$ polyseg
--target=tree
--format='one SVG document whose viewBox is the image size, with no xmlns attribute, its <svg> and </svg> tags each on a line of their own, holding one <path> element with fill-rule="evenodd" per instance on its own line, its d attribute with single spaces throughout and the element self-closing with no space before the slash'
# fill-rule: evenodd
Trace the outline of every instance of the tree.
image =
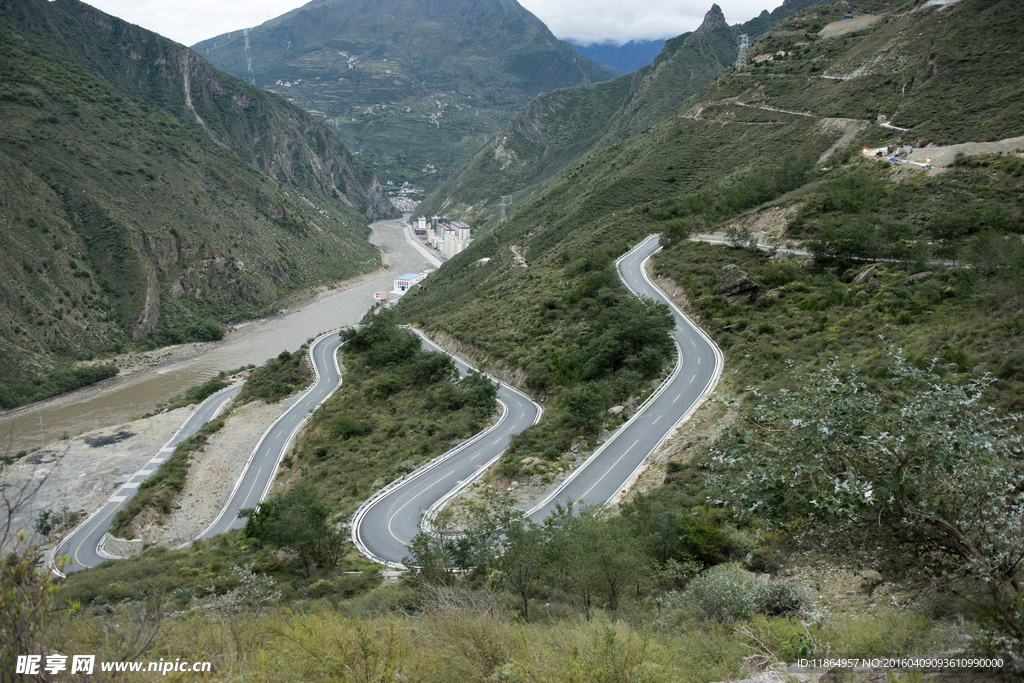
<svg viewBox="0 0 1024 683">
<path fill-rule="evenodd" d="M 473 540 L 473 545 L 479 552 L 478 560 L 498 572 L 500 580 L 518 596 L 524 620 L 529 621 L 529 600 L 543 574 L 543 552 L 544 528 L 528 520 L 523 513 L 515 508 L 513 499 L 508 496 L 490 497 L 483 506 L 474 512 L 475 519 L 468 532 Z"/>
<path fill-rule="evenodd" d="M 981 403 L 984 390 L 995 381 L 989 376 L 956 385 L 927 370 L 917 368 L 894 349 L 888 376 L 872 389 L 853 370 L 843 373 L 835 360 L 824 369 L 805 378 L 799 390 L 768 395 L 754 390 L 757 401 L 747 426 L 736 427 L 712 449 L 718 484 L 730 492 L 728 501 L 741 515 L 764 514 L 779 525 L 808 534 L 821 547 L 851 560 L 855 550 L 880 569 L 909 578 L 975 579 L 992 601 L 996 626 L 1020 648 L 1024 632 L 1024 465 L 1018 415 L 1001 415 Z"/>
<path fill-rule="evenodd" d="M 245 510 L 240 514 L 247 517 L 244 533 L 246 537 L 253 538 L 261 545 L 268 545 L 293 551 L 297 555 L 304 570 L 309 577 L 312 565 L 327 566 L 336 566 L 343 548 L 344 537 L 330 524 L 330 510 L 321 502 L 316 486 L 309 482 L 300 481 L 287 491 L 263 503 L 257 511 Z"/>
<path fill-rule="evenodd" d="M 591 559 L 590 528 L 598 509 L 586 506 L 575 511 L 572 505 L 564 508 L 559 504 L 544 523 L 549 537 L 544 549 L 546 573 L 552 582 L 574 598 L 583 609 L 588 622 L 591 618 L 591 609 L 595 597 L 600 588 L 600 577 Z"/>
</svg>

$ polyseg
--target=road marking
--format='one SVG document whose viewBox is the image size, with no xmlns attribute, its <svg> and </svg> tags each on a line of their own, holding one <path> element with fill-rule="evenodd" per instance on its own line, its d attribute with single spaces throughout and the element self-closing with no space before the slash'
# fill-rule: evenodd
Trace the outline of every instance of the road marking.
<svg viewBox="0 0 1024 683">
<path fill-rule="evenodd" d="M 450 472 L 423 489 L 412 498 L 411 498 L 393 513 L 391 517 L 389 518 L 388 527 L 389 534 L 397 541 L 408 548 L 409 545 L 397 537 L 392 530 L 392 523 L 394 518 L 408 505 L 424 493 L 445 479 L 454 474 L 455 470 L 450 471 Z"/>
<path fill-rule="evenodd" d="M 471 461 L 475 459 L 481 455 L 483 453 L 478 453 L 470 458 Z"/>
<path fill-rule="evenodd" d="M 262 469 L 263 468 L 259 467 L 249 491 L 244 499 L 242 504 L 239 509 L 245 508 L 249 497 L 251 494 L 256 482 L 258 479 Z M 237 512 L 236 515 L 237 518 Z"/>
<path fill-rule="evenodd" d="M 150 460 L 148 464 L 158 464 L 162 463 L 167 459 L 165 458 L 159 457 L 155 457 Z"/>
<path fill-rule="evenodd" d="M 517 401 L 517 405 L 520 407 L 522 407 L 522 406 L 521 402 Z"/>
<path fill-rule="evenodd" d="M 501 438 L 497 439 L 491 444 L 494 445 L 498 444 L 501 440 Z"/>
<path fill-rule="evenodd" d="M 660 419 L 661 415 L 659 415 L 654 421 L 652 424 L 652 426 L 657 423 Z"/>
<path fill-rule="evenodd" d="M 639 437 L 608 469 L 587 491 L 578 498 L 576 502 L 578 503 L 595 487 L 603 480 L 608 473 L 612 471 L 625 456 L 636 444 L 639 440 Z"/>
<path fill-rule="evenodd" d="M 75 549 L 73 556 L 76 563 L 84 567 L 91 567 L 86 565 L 78 559 L 78 553 L 81 547 L 88 538 L 88 537 L 91 532 L 84 532 L 83 535 L 85 536 Z M 97 524 L 93 526 L 93 531 L 104 522 L 118 509 L 119 505 L 115 505 Z"/>
<path fill-rule="evenodd" d="M 150 469 L 145 469 L 141 470 L 136 474 L 138 475 L 147 475 L 151 474 L 154 470 L 156 468 L 148 468 Z"/>
<path fill-rule="evenodd" d="M 681 392 L 672 402 L 674 404 L 681 396 Z"/>
<path fill-rule="evenodd" d="M 134 488 L 138 488 L 141 482 L 132 482 L 124 484 L 122 488 L 127 489 Z"/>
<path fill-rule="evenodd" d="M 110 498 L 109 502 L 119 503 L 122 502 L 127 499 L 127 495 L 123 495 L 121 496 L 115 496 L 111 498 Z"/>
<path fill-rule="evenodd" d="M 700 363 L 701 359 L 698 355 L 698 366 Z"/>
<path fill-rule="evenodd" d="M 159 452 L 171 452 L 175 451 L 173 446 L 168 446 L 170 447 L 165 447 L 161 448 Z"/>
<path fill-rule="evenodd" d="M 695 373 L 689 382 L 692 383 L 694 380 L 696 376 L 696 374 Z"/>
<path fill-rule="evenodd" d="M 522 420 L 525 416 L 525 412 L 522 412 L 521 414 L 521 418 Z"/>
<path fill-rule="evenodd" d="M 696 346 L 695 342 L 691 339 L 691 343 L 694 347 L 695 349 L 696 347 Z"/>
</svg>

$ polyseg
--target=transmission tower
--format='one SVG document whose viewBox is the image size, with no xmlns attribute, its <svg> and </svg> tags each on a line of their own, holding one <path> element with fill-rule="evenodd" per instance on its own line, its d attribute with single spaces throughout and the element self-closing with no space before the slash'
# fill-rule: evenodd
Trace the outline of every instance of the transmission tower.
<svg viewBox="0 0 1024 683">
<path fill-rule="evenodd" d="M 746 52 L 750 45 L 748 34 L 739 35 L 740 41 L 738 55 L 735 65 L 737 70 L 742 70 L 746 65 Z"/>
<path fill-rule="evenodd" d="M 252 66 L 252 62 L 250 50 L 249 33 L 249 28 L 244 28 L 244 46 L 247 65 L 247 69 L 251 84 L 255 86 L 255 81 Z"/>
<path fill-rule="evenodd" d="M 511 195 L 507 196 L 501 196 L 501 202 L 499 206 L 500 211 L 499 216 L 499 223 L 502 223 L 506 221 L 506 206 L 511 205 L 512 196 Z"/>
</svg>

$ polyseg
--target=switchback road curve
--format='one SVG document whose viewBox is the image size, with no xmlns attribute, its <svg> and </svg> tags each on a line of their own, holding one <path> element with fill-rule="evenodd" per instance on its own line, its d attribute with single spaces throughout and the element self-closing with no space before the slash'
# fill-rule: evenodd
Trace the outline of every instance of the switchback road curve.
<svg viewBox="0 0 1024 683">
<path fill-rule="evenodd" d="M 644 270 L 646 262 L 660 247 L 657 234 L 650 236 L 616 262 L 621 279 L 635 295 L 669 304 L 675 324 L 671 333 L 677 348 L 677 362 L 673 371 L 630 420 L 623 425 L 572 474 L 528 513 L 537 522 L 547 516 L 558 503 L 603 504 L 617 497 L 639 471 L 645 459 L 664 442 L 676 425 L 684 421 L 713 389 L 721 374 L 724 359 L 718 347 L 649 280 Z M 501 383 L 498 397 L 507 412 L 499 424 L 379 492 L 361 507 L 351 520 L 352 540 L 366 557 L 397 568 L 408 553 L 408 544 L 420 529 L 421 516 L 428 511 L 435 512 L 501 455 L 511 435 L 534 423 L 540 416 L 539 405 L 532 414 L 527 408 L 534 404 L 523 394 Z M 505 426 L 509 415 L 518 413 L 521 423 Z M 429 347 L 437 348 L 424 337 Z"/>
<path fill-rule="evenodd" d="M 258 442 L 223 509 L 210 525 L 198 536 L 197 540 L 210 538 L 226 531 L 244 526 L 244 520 L 238 517 L 240 509 L 253 508 L 260 504 L 267 496 L 280 463 L 297 431 L 309 419 L 310 415 L 341 386 L 341 375 L 337 360 L 337 352 L 342 343 L 337 330 L 320 336 L 310 345 L 309 354 L 316 376 L 314 384 L 300 397 L 298 401 L 275 421 Z"/>
<path fill-rule="evenodd" d="M 503 413 L 496 423 L 402 479 L 396 481 L 378 492 L 360 507 L 350 521 L 352 541 L 364 555 L 385 565 L 401 567 L 402 560 L 408 555 L 408 545 L 420 530 L 421 520 L 425 512 L 440 504 L 465 487 L 497 460 L 508 446 L 511 437 L 537 422 L 543 409 L 525 394 L 503 383 L 498 384 L 498 398 Z M 418 331 L 426 349 L 447 353 Z M 464 374 L 472 367 L 452 354 L 460 373 Z"/>
<path fill-rule="evenodd" d="M 68 572 L 95 566 L 111 558 L 100 553 L 98 545 L 109 528 L 114 514 L 137 492 L 139 485 L 163 463 L 173 452 L 178 444 L 196 433 L 200 428 L 219 414 L 224 407 L 236 394 L 244 383 L 238 382 L 205 399 L 188 417 L 176 433 L 141 470 L 137 472 L 98 510 L 91 515 L 60 543 L 55 550 L 55 559 L 67 554 L 70 559 L 69 563 L 55 573 L 63 577 Z"/>
<path fill-rule="evenodd" d="M 527 514 L 534 520 L 540 522 L 559 504 L 604 504 L 618 497 L 640 470 L 644 460 L 665 441 L 677 425 L 687 419 L 717 384 L 723 365 L 723 356 L 716 344 L 672 302 L 648 277 L 645 270 L 646 263 L 660 247 L 657 235 L 651 235 L 615 262 L 619 273 L 625 285 L 637 296 L 668 304 L 675 322 L 671 335 L 677 348 L 677 363 L 672 373 L 642 405 L 637 412 L 560 485 Z"/>
</svg>

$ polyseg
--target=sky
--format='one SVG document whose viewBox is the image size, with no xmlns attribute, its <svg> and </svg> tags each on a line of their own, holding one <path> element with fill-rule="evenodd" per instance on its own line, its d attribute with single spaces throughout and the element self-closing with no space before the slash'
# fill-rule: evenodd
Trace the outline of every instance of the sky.
<svg viewBox="0 0 1024 683">
<path fill-rule="evenodd" d="M 558 38 L 585 44 L 610 41 L 619 44 L 632 40 L 647 40 L 667 38 L 697 28 L 714 0 L 518 0 L 521 4 L 541 19 Z M 84 0 L 97 8 L 187 45 L 233 30 L 255 26 L 306 3 L 302 0 Z M 773 10 L 782 0 L 717 0 L 730 24 L 747 21 L 764 9 Z"/>
</svg>

